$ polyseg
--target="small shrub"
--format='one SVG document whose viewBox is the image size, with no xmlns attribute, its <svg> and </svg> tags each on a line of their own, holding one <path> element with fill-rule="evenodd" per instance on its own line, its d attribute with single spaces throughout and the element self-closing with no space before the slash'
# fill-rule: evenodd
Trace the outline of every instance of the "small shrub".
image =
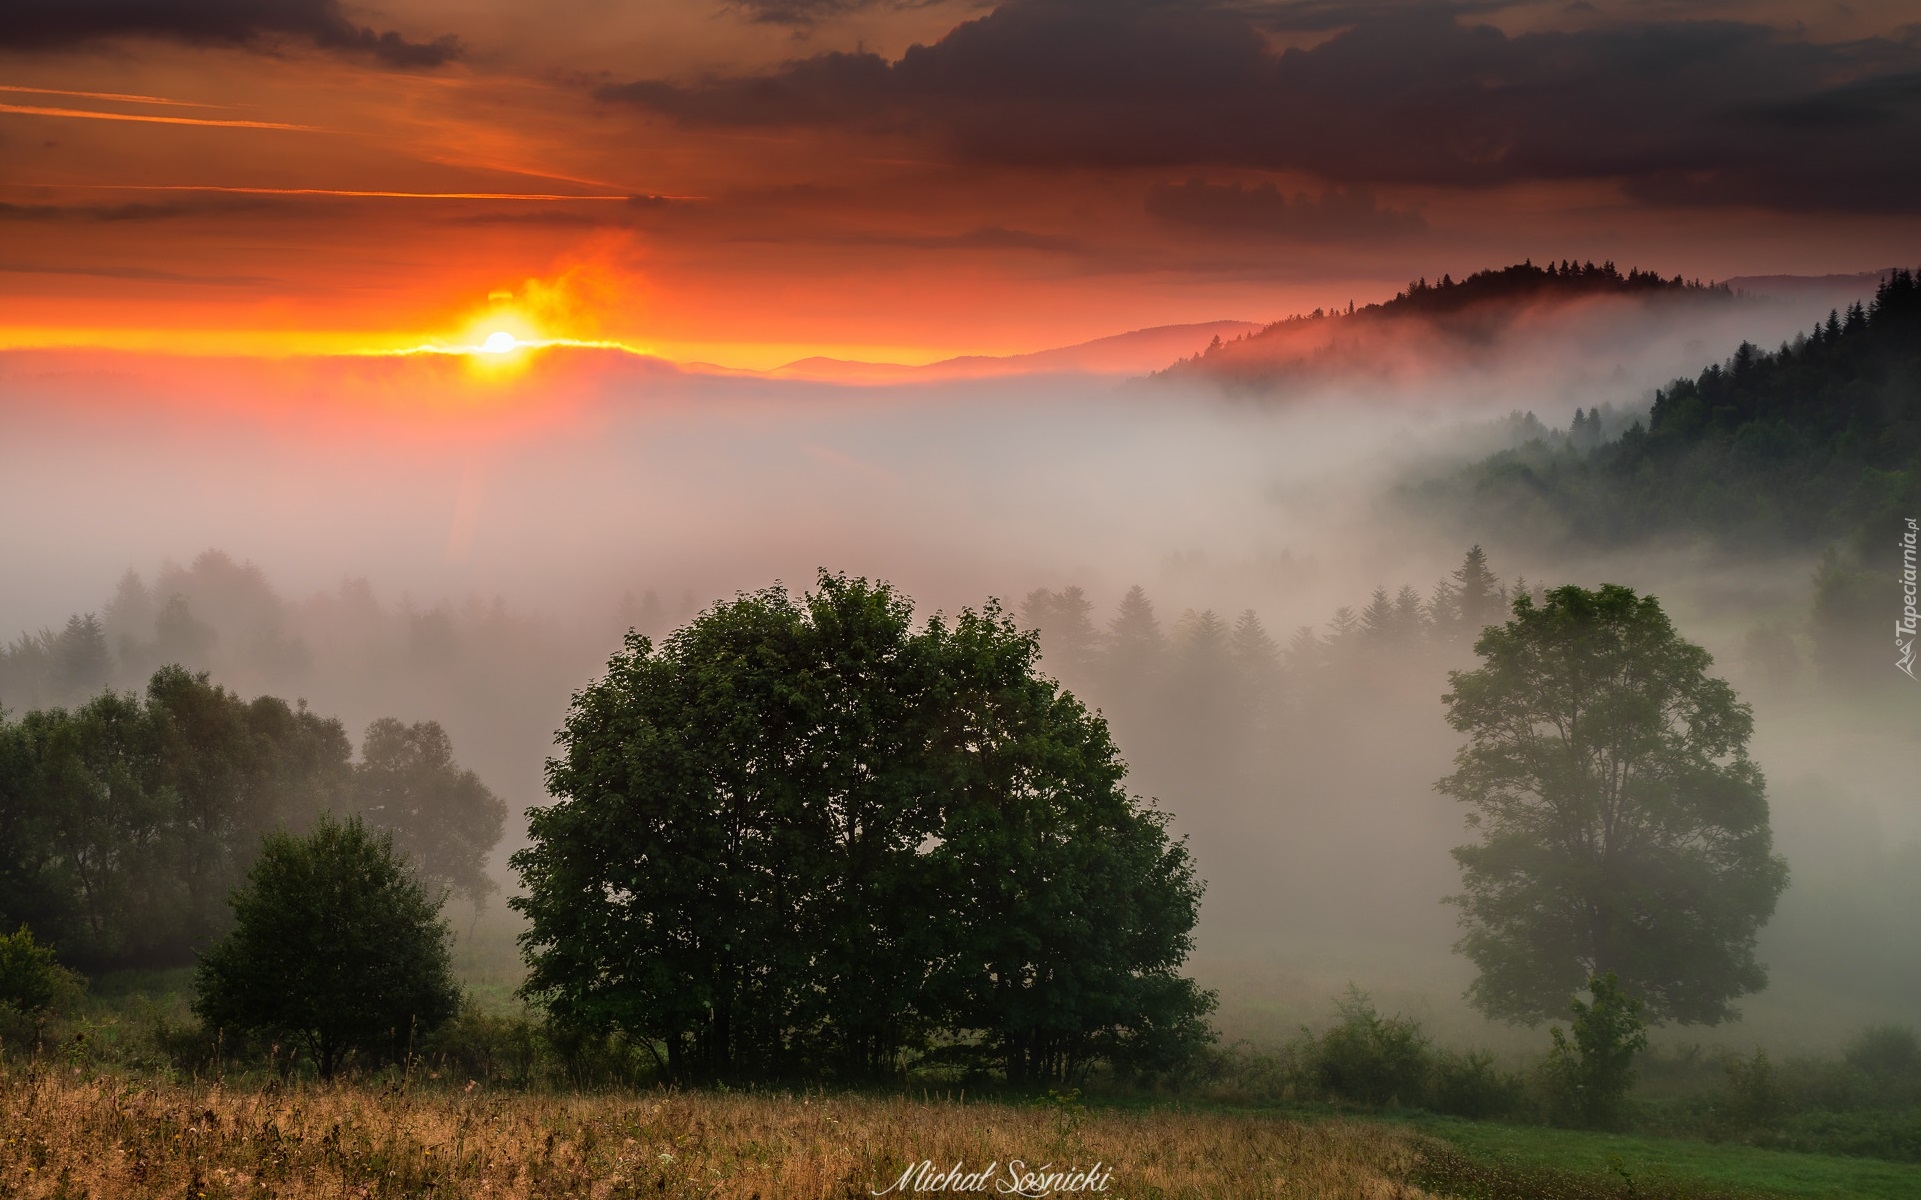
<svg viewBox="0 0 1921 1200">
<path fill-rule="evenodd" d="M 1477 1120 L 1507 1118 L 1519 1112 L 1527 1102 L 1525 1080 L 1517 1073 L 1501 1072 L 1495 1067 L 1492 1055 L 1484 1051 L 1470 1051 L 1464 1054 L 1445 1052 L 1438 1056 L 1433 1065 L 1429 1094 L 1429 1107 L 1440 1113 Z"/>
<path fill-rule="evenodd" d="M 1597 1128 L 1618 1128 L 1625 1115 L 1627 1095 L 1635 1080 L 1634 1057 L 1648 1047 L 1640 1001 L 1623 993 L 1613 972 L 1589 980 L 1590 1002 L 1570 1001 L 1572 1038 L 1557 1027 L 1552 1029 L 1553 1044 L 1544 1071 L 1554 1117 L 1562 1123 Z"/>
<path fill-rule="evenodd" d="M 1726 1061 L 1725 1068 L 1728 1084 L 1718 1106 L 1727 1121 L 1738 1129 L 1758 1129 L 1770 1126 L 1779 1120 L 1785 1111 L 1786 1098 L 1773 1066 L 1765 1052 L 1757 1048 L 1751 1057 L 1733 1056 Z"/>
<path fill-rule="evenodd" d="M 541 1030 L 526 1012 L 512 1015 L 489 1014 L 469 1000 L 456 1015 L 422 1042 L 420 1057 L 444 1075 L 477 1081 L 484 1084 L 526 1088 L 532 1083 L 542 1047 Z"/>
<path fill-rule="evenodd" d="M 1352 987 L 1337 1007 L 1341 1022 L 1320 1036 L 1314 1050 L 1314 1073 L 1319 1090 L 1329 1098 L 1380 1107 L 1392 1104 L 1419 1104 L 1425 1094 L 1432 1061 L 1430 1042 L 1416 1021 L 1398 1016 L 1384 1017 L 1374 1008 L 1366 994 Z"/>
<path fill-rule="evenodd" d="M 42 1014 L 62 1011 L 78 999 L 84 988 L 82 976 L 59 965 L 51 948 L 36 941 L 24 923 L 14 934 L 0 935 L 0 1004 L 24 1014 Z"/>
<path fill-rule="evenodd" d="M 1854 1038 L 1844 1054 L 1848 1063 L 1880 1082 L 1911 1080 L 1921 1076 L 1921 1044 L 1913 1030 L 1903 1027 L 1885 1025 L 1868 1028 Z"/>
</svg>

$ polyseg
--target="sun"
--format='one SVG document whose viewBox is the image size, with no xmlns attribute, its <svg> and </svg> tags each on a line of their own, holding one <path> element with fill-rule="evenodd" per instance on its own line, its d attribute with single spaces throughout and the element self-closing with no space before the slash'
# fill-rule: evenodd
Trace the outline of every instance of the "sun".
<svg viewBox="0 0 1921 1200">
<path fill-rule="evenodd" d="M 498 330 L 488 334 L 476 349 L 480 352 L 491 354 L 506 354 L 518 349 L 523 343 L 513 334 L 503 330 Z"/>
</svg>

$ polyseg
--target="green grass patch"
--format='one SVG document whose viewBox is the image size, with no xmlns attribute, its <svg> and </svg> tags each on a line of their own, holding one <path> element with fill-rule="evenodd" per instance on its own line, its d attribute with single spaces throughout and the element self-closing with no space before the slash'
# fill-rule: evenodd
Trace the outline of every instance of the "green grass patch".
<svg viewBox="0 0 1921 1200">
<path fill-rule="evenodd" d="M 1705 1188 L 1735 1194 L 1816 1200 L 1913 1200 L 1921 1195 L 1921 1165 L 1631 1135 L 1565 1130 L 1421 1116 L 1412 1122 L 1417 1128 L 1454 1146 L 1470 1163 L 1552 1171 L 1622 1182 L 1621 1195 L 1685 1194 Z"/>
</svg>

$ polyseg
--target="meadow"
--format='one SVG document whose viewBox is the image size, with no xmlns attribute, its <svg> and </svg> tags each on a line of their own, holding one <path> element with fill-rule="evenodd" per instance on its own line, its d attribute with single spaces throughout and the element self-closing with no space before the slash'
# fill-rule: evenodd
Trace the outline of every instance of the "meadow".
<svg viewBox="0 0 1921 1200">
<path fill-rule="evenodd" d="M 187 1011 L 190 971 L 122 972 L 100 977 L 74 1012 L 0 1036 L 0 1199 L 322 1197 L 671 1197 L 848 1199 L 884 1190 L 917 1162 L 996 1169 L 977 1194 L 1000 1195 L 1009 1165 L 1107 1171 L 1105 1191 L 1051 1192 L 1128 1198 L 1225 1197 L 1450 1197 L 1478 1200 L 1898 1200 L 1921 1195 L 1921 1163 L 1766 1149 L 1729 1140 L 1576 1131 L 1523 1122 L 1448 1118 L 1392 1103 L 1374 1108 L 1286 1098 L 1243 1070 L 1154 1089 L 1090 1083 L 1088 1093 L 1024 1093 L 979 1081 L 858 1090 L 679 1091 L 653 1087 L 639 1064 L 591 1047 L 568 1056 L 510 998 L 509 963 L 488 938 L 468 942 L 461 957 L 476 1004 L 402 1068 L 365 1069 L 330 1087 L 303 1071 L 275 1071 L 259 1047 L 207 1039 Z"/>
<path fill-rule="evenodd" d="M 1410 1128 L 1343 1120 L 1316 1121 L 1175 1111 L 1127 1112 L 899 1096 L 635 1093 L 571 1095 L 385 1085 L 231 1087 L 82 1075 L 45 1065 L 0 1075 L 0 1195 L 19 1198 L 177 1196 L 208 1200 L 247 1197 L 411 1197 L 524 1198 L 704 1197 L 773 1200 L 839 1200 L 886 1189 L 920 1160 L 988 1171 L 996 1195 L 1013 1165 L 1111 1171 L 1105 1195 L 1134 1197 L 1314 1197 L 1385 1200 L 1426 1194 L 1411 1182 L 1430 1143 Z"/>
</svg>

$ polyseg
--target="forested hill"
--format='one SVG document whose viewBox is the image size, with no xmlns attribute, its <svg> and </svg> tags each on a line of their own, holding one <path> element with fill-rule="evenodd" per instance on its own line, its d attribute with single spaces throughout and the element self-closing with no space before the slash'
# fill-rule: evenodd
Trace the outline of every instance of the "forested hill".
<svg viewBox="0 0 1921 1200">
<path fill-rule="evenodd" d="M 1631 268 L 1623 274 L 1614 263 L 1566 262 L 1536 266 L 1531 261 L 1477 272 L 1457 281 L 1445 274 L 1437 283 L 1419 279 L 1390 299 L 1356 309 L 1352 304 L 1290 317 L 1231 340 L 1221 340 L 1158 373 L 1158 379 L 1206 381 L 1242 390 L 1321 377 L 1425 378 L 1436 369 L 1500 361 L 1506 354 L 1553 351 L 1552 340 L 1591 323 L 1593 305 L 1610 306 L 1616 314 L 1675 305 L 1710 305 L 1719 311 L 1735 294 L 1726 286 Z M 1634 345 L 1664 331 L 1659 323 L 1636 330 L 1607 325 L 1608 336 L 1632 356 Z M 1503 339 L 1518 323 L 1549 311 L 1567 313 L 1570 330 L 1537 319 L 1525 325 L 1525 341 L 1517 346 Z"/>
<path fill-rule="evenodd" d="M 1503 534 L 1540 544 L 1623 545 L 1658 536 L 1705 537 L 1727 545 L 1757 548 L 1809 548 L 1840 541 L 1856 545 L 1876 541 L 1921 506 L 1921 290 L 1912 272 L 1896 270 L 1887 275 L 1870 303 L 1854 305 L 1770 353 L 1745 343 L 1726 361 L 1658 391 L 1646 425 L 1636 423 L 1615 440 L 1600 440 L 1582 418 L 1566 433 L 1541 437 L 1418 490 L 1423 503 L 1448 503 L 1478 535 Z"/>
</svg>

